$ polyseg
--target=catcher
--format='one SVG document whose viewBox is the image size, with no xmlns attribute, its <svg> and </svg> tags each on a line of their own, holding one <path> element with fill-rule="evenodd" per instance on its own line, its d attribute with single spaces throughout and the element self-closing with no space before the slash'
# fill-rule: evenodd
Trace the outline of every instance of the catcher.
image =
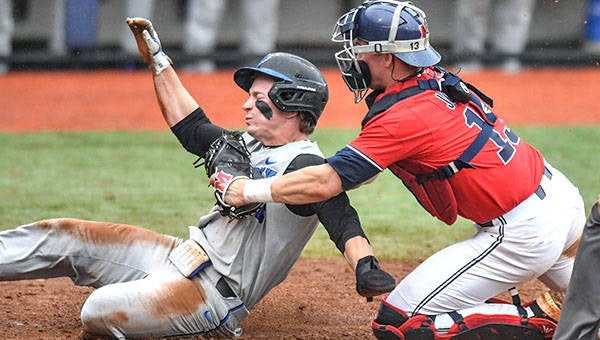
<svg viewBox="0 0 600 340">
<path fill-rule="evenodd" d="M 307 140 L 328 100 L 328 87 L 320 71 L 305 59 L 286 53 L 270 53 L 255 67 L 244 67 L 234 73 L 234 82 L 250 95 L 243 105 L 247 133 L 233 133 L 211 123 L 201 108 L 182 85 L 161 45 L 150 21 L 142 18 L 128 18 L 127 23 L 135 36 L 141 56 L 152 71 L 157 98 L 164 118 L 185 149 L 205 160 L 205 169 L 215 183 L 216 205 L 193 226 L 189 227 L 190 238 L 186 240 L 128 225 L 70 219 L 55 219 L 36 222 L 0 233 L 0 280 L 16 280 L 68 276 L 77 284 L 97 288 L 84 303 L 81 313 L 84 331 L 93 335 L 107 335 L 119 338 L 140 338 L 178 336 L 235 337 L 241 334 L 239 322 L 249 315 L 249 310 L 275 286 L 284 280 L 320 222 L 325 226 L 330 236 L 356 273 L 356 288 L 361 295 L 369 297 L 391 291 L 395 285 L 395 279 L 380 268 L 362 229 L 357 215 L 345 194 L 314 204 L 292 206 L 279 203 L 255 204 L 234 208 L 223 203 L 222 195 L 226 187 L 221 185 L 237 177 L 254 178 L 277 176 L 309 165 L 323 163 L 323 157 L 316 143 Z"/>
<path fill-rule="evenodd" d="M 359 135 L 322 164 L 274 178 L 237 180 L 229 185 L 225 196 L 226 202 L 236 206 L 254 202 L 279 202 L 289 204 L 307 204 L 367 184 L 387 168 L 392 172 L 430 215 L 451 226 L 459 216 L 473 222 L 475 232 L 472 236 L 435 252 L 401 280 L 397 287 L 383 301 L 377 316 L 372 320 L 373 334 L 380 339 L 472 339 L 523 339 L 528 331 L 540 337 L 551 337 L 559 316 L 561 297 L 569 284 L 579 237 L 585 220 L 584 203 L 577 187 L 559 170 L 551 165 L 541 152 L 512 131 L 503 119 L 492 111 L 493 101 L 474 86 L 436 65 L 441 61 L 441 56 L 430 43 L 426 13 L 408 1 L 371 0 L 349 10 L 338 19 L 331 39 L 343 45 L 335 55 L 341 74 L 357 103 L 365 99 L 368 109 L 363 119 Z M 534 301 L 522 304 L 513 288 L 538 278 L 550 291 Z M 509 289 L 516 300 L 508 312 L 502 304 L 485 303 L 491 298 Z"/>
</svg>

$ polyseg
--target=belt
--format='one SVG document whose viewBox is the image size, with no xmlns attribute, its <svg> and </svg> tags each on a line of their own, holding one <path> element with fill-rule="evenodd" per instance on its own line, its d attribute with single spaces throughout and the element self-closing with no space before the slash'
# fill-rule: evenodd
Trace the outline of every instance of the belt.
<svg viewBox="0 0 600 340">
<path fill-rule="evenodd" d="M 539 199 L 542 200 L 546 197 L 546 194 L 543 188 L 540 183 L 536 189 L 535 192 L 534 192 Z M 544 176 L 546 176 L 550 181 L 552 178 L 552 172 L 546 167 L 544 167 Z M 494 220 L 490 220 L 490 221 L 478 224 L 479 226 L 484 227 L 490 227 L 494 226 L 493 221 Z"/>
<path fill-rule="evenodd" d="M 215 270 L 211 262 L 211 264 L 203 268 L 202 271 L 207 275 L 208 281 L 215 285 L 216 290 L 224 297 L 227 298 L 233 297 L 237 297 L 237 296 L 231 287 L 228 283 L 225 277 Z"/>
<path fill-rule="evenodd" d="M 241 329 L 238 328 L 238 323 L 249 315 L 249 312 L 245 306 L 243 301 L 236 295 L 228 283 L 225 277 L 215 270 L 212 264 L 203 268 L 200 274 L 206 282 L 214 284 L 215 288 L 222 297 L 221 302 L 214 302 L 222 306 L 215 309 L 216 315 L 211 315 L 204 313 L 205 318 L 212 323 L 219 323 L 213 328 L 200 333 L 207 338 L 235 338 L 241 336 Z M 218 317 L 218 320 L 210 319 L 213 317 Z"/>
<path fill-rule="evenodd" d="M 236 297 L 236 295 L 233 291 L 232 289 L 226 281 L 224 277 L 221 277 L 217 282 L 215 286 L 218 292 L 224 297 Z"/>
</svg>

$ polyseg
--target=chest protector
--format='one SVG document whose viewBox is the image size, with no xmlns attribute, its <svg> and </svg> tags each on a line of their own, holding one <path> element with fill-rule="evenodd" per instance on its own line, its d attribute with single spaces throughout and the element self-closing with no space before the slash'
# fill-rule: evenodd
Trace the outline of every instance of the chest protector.
<svg viewBox="0 0 600 340">
<path fill-rule="evenodd" d="M 475 168 L 469 163 L 481 150 L 492 134 L 494 125 L 497 117 L 486 107 L 482 104 L 481 99 L 490 106 L 494 106 L 492 100 L 473 86 L 463 81 L 457 76 L 438 67 L 436 70 L 445 73 L 440 82 L 438 79 L 419 80 L 417 86 L 404 89 L 400 92 L 388 94 L 375 103 L 373 102 L 378 93 L 373 93 L 366 99 L 370 109 L 362 122 L 363 127 L 375 116 L 385 111 L 398 102 L 405 99 L 428 90 L 440 91 L 453 101 L 463 103 L 471 102 L 475 104 L 475 109 L 486 123 L 478 135 L 457 159 L 431 173 L 421 173 L 395 163 L 389 167 L 394 174 L 401 179 L 403 183 L 412 193 L 423 207 L 431 214 L 450 226 L 456 221 L 458 214 L 457 204 L 452 188 L 448 179 L 464 168 Z M 477 96 L 470 92 L 475 92 Z"/>
</svg>

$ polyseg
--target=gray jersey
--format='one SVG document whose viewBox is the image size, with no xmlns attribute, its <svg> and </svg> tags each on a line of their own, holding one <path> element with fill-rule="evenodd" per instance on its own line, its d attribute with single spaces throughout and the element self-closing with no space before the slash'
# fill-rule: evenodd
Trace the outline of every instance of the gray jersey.
<svg viewBox="0 0 600 340">
<path fill-rule="evenodd" d="M 190 237 L 200 243 L 211 259 L 214 269 L 226 278 L 232 288 L 244 302 L 247 308 L 251 308 L 275 286 L 285 279 L 306 244 L 314 232 L 319 222 L 316 215 L 305 217 L 294 214 L 282 203 L 267 203 L 264 208 L 255 215 L 242 219 L 233 219 L 221 216 L 216 206 L 206 215 L 200 218 L 198 226 L 190 227 Z M 251 159 L 254 166 L 266 177 L 282 175 L 293 159 L 300 154 L 322 155 L 316 143 L 306 140 L 291 143 L 277 147 L 266 147 L 245 133 L 246 144 L 252 155 Z"/>
</svg>

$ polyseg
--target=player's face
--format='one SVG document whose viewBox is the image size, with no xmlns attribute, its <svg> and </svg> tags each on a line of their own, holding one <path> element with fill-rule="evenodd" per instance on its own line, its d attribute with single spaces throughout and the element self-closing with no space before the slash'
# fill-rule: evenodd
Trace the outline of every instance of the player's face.
<svg viewBox="0 0 600 340">
<path fill-rule="evenodd" d="M 298 126 L 299 117 L 297 113 L 290 113 L 279 110 L 272 102 L 268 96 L 268 93 L 274 83 L 274 79 L 264 76 L 258 76 L 249 90 L 249 96 L 243 105 L 245 116 L 246 131 L 255 138 L 265 145 L 269 146 L 282 145 L 297 139 L 296 135 L 299 131 Z"/>
</svg>

